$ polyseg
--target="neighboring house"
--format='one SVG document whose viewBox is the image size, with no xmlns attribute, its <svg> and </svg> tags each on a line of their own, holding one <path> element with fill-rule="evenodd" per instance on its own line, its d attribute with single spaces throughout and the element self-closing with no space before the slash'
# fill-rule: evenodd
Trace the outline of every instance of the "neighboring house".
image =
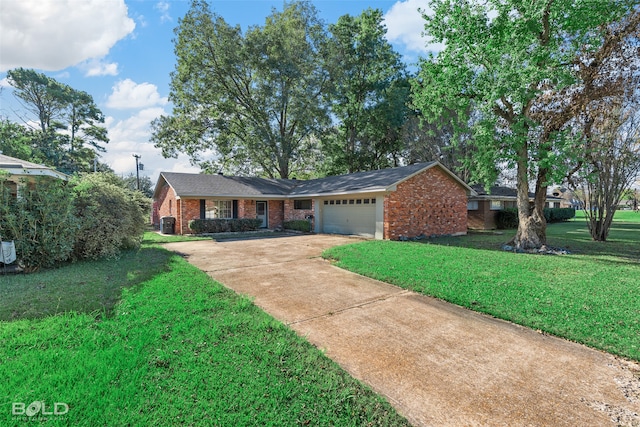
<svg viewBox="0 0 640 427">
<path fill-rule="evenodd" d="M 176 218 L 176 234 L 189 234 L 188 221 L 200 218 L 258 218 L 263 220 L 263 227 L 273 229 L 282 227 L 284 221 L 312 218 L 314 232 L 369 236 L 378 239 L 396 239 L 407 237 L 467 234 L 467 197 L 474 192 L 469 186 L 438 162 L 430 162 L 401 167 L 309 180 L 293 180 L 230 176 L 161 172 L 154 195 L 159 217 L 171 216 Z"/>
<path fill-rule="evenodd" d="M 497 212 L 503 209 L 512 208 L 517 208 L 517 190 L 513 188 L 498 186 L 491 186 L 488 192 L 481 183 L 471 186 L 477 195 L 469 197 L 467 209 L 468 209 L 468 229 L 493 229 L 497 228 L 496 221 Z M 547 195 L 545 207 L 560 207 L 561 198 Z M 528 197 L 532 205 L 534 198 L 534 194 L 530 192 Z"/>
<path fill-rule="evenodd" d="M 50 177 L 55 179 L 68 180 L 68 176 L 49 167 L 20 159 L 0 154 L 0 171 L 8 173 L 8 181 L 4 184 L 9 187 L 12 194 L 16 197 L 20 192 L 20 188 L 24 185 L 33 185 L 37 177 Z"/>
<path fill-rule="evenodd" d="M 580 201 L 570 189 L 563 187 L 555 187 L 550 191 L 551 196 L 548 196 L 547 200 L 553 200 L 554 206 L 548 206 L 548 207 L 571 208 L 580 209 L 582 204 Z"/>
</svg>

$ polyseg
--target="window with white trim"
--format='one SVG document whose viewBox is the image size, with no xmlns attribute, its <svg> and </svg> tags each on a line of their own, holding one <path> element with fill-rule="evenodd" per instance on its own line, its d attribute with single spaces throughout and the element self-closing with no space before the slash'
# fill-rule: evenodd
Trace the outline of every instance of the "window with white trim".
<svg viewBox="0 0 640 427">
<path fill-rule="evenodd" d="M 229 219 L 233 218 L 233 207 L 232 200 L 206 200 L 205 205 L 205 218 L 210 219 Z"/>
<path fill-rule="evenodd" d="M 490 210 L 499 210 L 503 209 L 503 202 L 500 200 L 491 200 L 490 203 Z"/>
<path fill-rule="evenodd" d="M 472 201 L 468 201 L 467 208 L 469 210 L 478 210 L 479 208 L 477 199 Z"/>
</svg>

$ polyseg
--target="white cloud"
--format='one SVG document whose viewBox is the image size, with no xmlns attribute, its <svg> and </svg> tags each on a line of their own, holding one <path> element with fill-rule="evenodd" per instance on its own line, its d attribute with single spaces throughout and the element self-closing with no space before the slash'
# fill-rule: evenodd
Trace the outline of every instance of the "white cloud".
<svg viewBox="0 0 640 427">
<path fill-rule="evenodd" d="M 146 108 L 158 105 L 165 105 L 168 101 L 166 97 L 161 97 L 159 93 L 156 85 L 146 82 L 138 84 L 130 79 L 126 79 L 118 82 L 113 87 L 113 91 L 109 97 L 107 103 L 108 108 L 121 109 Z"/>
<path fill-rule="evenodd" d="M 160 1 L 154 5 L 154 8 L 159 11 L 161 15 L 160 19 L 162 23 L 172 21 L 172 18 L 169 13 L 170 3 L 167 1 Z"/>
<path fill-rule="evenodd" d="M 10 83 L 9 82 L 7 77 L 5 77 L 0 80 L 0 88 L 8 88 L 12 87 Z"/>
<path fill-rule="evenodd" d="M 114 76 L 118 74 L 118 63 L 110 63 L 106 62 L 102 59 L 91 59 L 84 62 L 78 66 L 85 71 L 85 76 L 89 77 L 110 75 Z"/>
<path fill-rule="evenodd" d="M 105 124 L 107 128 L 110 141 L 106 147 L 108 151 L 102 155 L 102 161 L 106 163 L 118 174 L 127 175 L 135 172 L 135 161 L 133 154 L 142 155 L 140 162 L 145 165 L 142 174 L 151 178 L 154 184 L 161 171 L 189 172 L 198 173 L 200 169 L 190 165 L 187 156 L 181 156 L 177 159 L 166 159 L 162 157 L 161 150 L 155 147 L 150 141 L 151 131 L 149 123 L 160 116 L 167 113 L 163 108 L 155 107 L 142 110 L 124 120 L 117 120 L 110 116 L 105 119 Z"/>
<path fill-rule="evenodd" d="M 113 0 L 106 2 L 102 0 L 53 0 L 49 1 L 35 0 L 4 0 L 2 4 L 2 12 L 0 16 L 0 71 L 18 67 L 34 68 L 51 71 L 59 70 L 75 65 L 92 58 L 103 58 L 116 43 L 134 30 L 135 23 L 128 15 L 128 10 L 124 0 Z"/>
<path fill-rule="evenodd" d="M 419 9 L 428 14 L 432 14 L 432 10 L 428 7 L 429 0 L 404 0 L 395 3 L 384 16 L 384 22 L 387 28 L 387 39 L 391 42 L 405 45 L 406 50 L 421 53 L 426 53 L 430 51 L 438 52 L 444 49 L 444 45 L 437 43 L 431 43 L 427 37 L 423 36 L 425 22 Z"/>
</svg>

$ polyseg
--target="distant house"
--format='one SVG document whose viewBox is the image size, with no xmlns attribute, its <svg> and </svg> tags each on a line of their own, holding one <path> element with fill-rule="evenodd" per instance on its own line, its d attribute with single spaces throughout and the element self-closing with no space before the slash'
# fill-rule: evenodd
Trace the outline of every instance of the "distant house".
<svg viewBox="0 0 640 427">
<path fill-rule="evenodd" d="M 573 191 L 567 188 L 563 187 L 553 187 L 550 192 L 550 196 L 546 199 L 553 202 L 553 206 L 547 206 L 550 207 L 569 208 L 580 209 L 582 205 L 581 201 L 577 198 Z"/>
<path fill-rule="evenodd" d="M 155 189 L 154 198 L 157 208 L 156 218 L 170 216 L 176 219 L 176 234 L 191 233 L 187 223 L 192 219 L 209 218 L 257 218 L 262 220 L 263 227 L 273 229 L 282 227 L 284 221 L 310 218 L 315 232 L 366 236 L 378 239 L 396 239 L 420 236 L 465 234 L 467 229 L 467 197 L 474 192 L 469 186 L 438 162 L 430 162 L 401 167 L 308 180 L 292 180 L 249 177 L 161 172 Z"/>
<path fill-rule="evenodd" d="M 15 196 L 19 195 L 20 189 L 23 185 L 33 185 L 37 177 L 49 177 L 53 179 L 68 180 L 69 176 L 49 167 L 1 154 L 0 155 L 0 171 L 9 174 L 5 185 L 9 187 L 11 193 Z"/>
<path fill-rule="evenodd" d="M 517 208 L 517 190 L 513 188 L 501 186 L 493 186 L 487 191 L 483 185 L 478 184 L 471 186 L 476 194 L 470 197 L 468 201 L 468 229 L 493 229 L 497 228 L 496 221 L 497 212 L 503 209 L 512 208 Z M 554 208 L 559 207 L 562 199 L 554 196 L 548 195 L 544 206 Z M 533 203 L 534 198 L 534 194 L 530 192 L 529 197 L 530 203 Z"/>
</svg>

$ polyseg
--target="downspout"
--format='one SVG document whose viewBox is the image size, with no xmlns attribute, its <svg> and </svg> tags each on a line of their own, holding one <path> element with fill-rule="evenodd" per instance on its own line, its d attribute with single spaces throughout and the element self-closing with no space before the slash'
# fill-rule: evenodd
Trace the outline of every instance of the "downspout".
<svg viewBox="0 0 640 427">
<path fill-rule="evenodd" d="M 183 208 L 182 199 L 177 199 L 177 205 L 178 203 L 177 212 L 179 216 L 179 230 L 180 230 L 179 234 L 182 235 L 184 234 L 182 226 L 183 226 Z"/>
</svg>

